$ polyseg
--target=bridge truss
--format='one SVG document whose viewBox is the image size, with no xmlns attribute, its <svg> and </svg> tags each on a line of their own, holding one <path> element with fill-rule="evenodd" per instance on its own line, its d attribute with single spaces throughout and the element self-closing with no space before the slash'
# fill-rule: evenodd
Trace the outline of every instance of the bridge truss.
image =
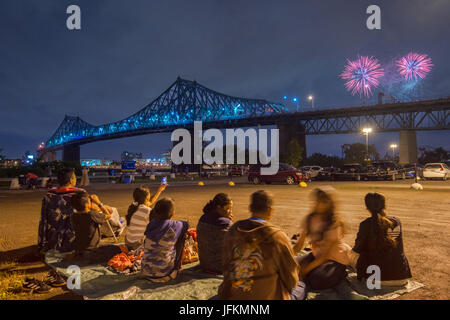
<svg viewBox="0 0 450 320">
<path fill-rule="evenodd" d="M 78 117 L 66 116 L 57 130 L 46 143 L 46 150 L 55 149 L 68 144 L 81 144 L 95 141 L 154 132 L 166 131 L 170 128 L 190 125 L 195 121 L 211 122 L 235 119 L 258 117 L 284 113 L 288 112 L 287 108 L 281 104 L 269 102 L 261 99 L 250 99 L 234 97 L 222 94 L 207 88 L 194 81 L 190 81 L 179 78 L 157 98 L 138 112 L 123 120 L 116 122 L 98 126 L 91 125 Z"/>
<path fill-rule="evenodd" d="M 220 128 L 249 127 L 263 125 L 279 125 L 295 127 L 306 135 L 360 133 L 363 127 L 370 127 L 377 132 L 387 132 L 409 130 L 450 130 L 450 98 L 415 102 L 380 104 L 372 106 L 343 108 L 294 113 L 289 113 L 284 105 L 259 99 L 248 99 L 228 96 L 209 89 L 195 82 L 179 78 L 155 100 L 133 115 L 120 121 L 98 126 L 91 125 L 78 117 L 67 116 L 53 135 L 47 142 L 44 151 L 53 151 L 71 145 L 79 145 L 96 141 L 147 134 L 163 132 L 169 132 L 180 127 L 191 128 L 194 121 L 202 121 L 204 128 Z"/>
</svg>

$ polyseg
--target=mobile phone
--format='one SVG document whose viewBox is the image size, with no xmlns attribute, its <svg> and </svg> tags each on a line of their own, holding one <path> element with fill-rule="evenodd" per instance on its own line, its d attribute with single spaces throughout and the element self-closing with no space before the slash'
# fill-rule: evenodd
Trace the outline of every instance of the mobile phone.
<svg viewBox="0 0 450 320">
<path fill-rule="evenodd" d="M 165 177 L 162 177 L 162 185 L 166 185 L 167 183 L 167 177 L 163 176 Z"/>
</svg>

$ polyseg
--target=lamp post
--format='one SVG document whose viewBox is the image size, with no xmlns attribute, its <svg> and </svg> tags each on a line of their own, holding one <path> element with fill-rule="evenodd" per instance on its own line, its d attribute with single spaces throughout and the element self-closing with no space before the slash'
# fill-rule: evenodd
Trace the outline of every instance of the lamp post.
<svg viewBox="0 0 450 320">
<path fill-rule="evenodd" d="M 292 100 L 296 105 L 296 112 L 298 112 L 299 106 L 298 98 L 296 97 L 295 96 Z"/>
<path fill-rule="evenodd" d="M 291 101 L 293 103 L 295 103 L 296 107 L 296 112 L 300 111 L 299 110 L 299 100 L 298 98 L 294 96 Z M 289 97 L 285 95 L 284 97 L 283 95 L 283 100 L 286 100 L 287 101 Z"/>
<path fill-rule="evenodd" d="M 312 104 L 312 109 L 314 109 L 314 96 L 310 95 L 308 96 L 308 100 L 310 100 Z"/>
<path fill-rule="evenodd" d="M 392 148 L 393 156 L 393 160 L 395 160 L 395 148 L 397 148 L 397 144 L 391 144 L 390 147 Z"/>
<path fill-rule="evenodd" d="M 370 128 L 366 127 L 368 128 L 363 128 L 362 132 L 365 134 L 366 138 L 366 159 L 370 158 L 369 157 L 369 148 L 368 139 L 369 135 L 372 131 L 372 128 Z"/>
</svg>

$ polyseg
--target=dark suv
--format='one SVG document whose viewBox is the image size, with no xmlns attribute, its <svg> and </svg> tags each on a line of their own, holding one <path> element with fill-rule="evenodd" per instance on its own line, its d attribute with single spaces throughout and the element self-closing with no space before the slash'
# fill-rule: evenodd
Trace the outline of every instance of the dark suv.
<svg viewBox="0 0 450 320">
<path fill-rule="evenodd" d="M 261 175 L 261 167 L 269 167 L 269 165 L 252 165 L 249 170 L 248 175 L 248 181 L 254 183 L 254 184 L 265 183 L 269 184 L 273 182 L 278 182 L 290 184 L 290 185 L 298 183 L 305 180 L 305 176 L 301 171 L 290 165 L 284 163 L 280 163 L 278 172 L 273 175 Z"/>
<path fill-rule="evenodd" d="M 372 178 L 379 178 L 389 180 L 395 180 L 399 178 L 404 179 L 406 178 L 405 169 L 395 163 L 391 161 L 373 161 L 369 169 L 369 176 Z"/>
<path fill-rule="evenodd" d="M 332 172 L 331 177 L 332 180 L 352 180 L 359 181 L 364 178 L 366 171 L 365 167 L 359 164 L 345 164 L 339 169 Z"/>
</svg>

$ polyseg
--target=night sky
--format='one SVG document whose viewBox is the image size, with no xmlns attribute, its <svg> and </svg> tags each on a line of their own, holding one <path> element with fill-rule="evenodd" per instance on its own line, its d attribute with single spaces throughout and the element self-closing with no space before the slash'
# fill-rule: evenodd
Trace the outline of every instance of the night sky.
<svg viewBox="0 0 450 320">
<path fill-rule="evenodd" d="M 21 157 L 26 150 L 34 151 L 39 143 L 48 139 L 55 131 L 66 114 L 75 115 L 94 125 L 117 121 L 134 113 L 152 101 L 179 76 L 196 81 L 212 89 L 229 95 L 265 99 L 280 103 L 284 95 L 299 97 L 302 110 L 309 110 L 307 95 L 314 94 L 317 108 L 361 105 L 361 99 L 348 93 L 339 77 L 348 58 L 354 59 L 358 54 L 376 56 L 384 66 L 412 51 L 429 54 L 435 65 L 429 76 L 418 84 L 414 94 L 417 98 L 436 98 L 450 96 L 450 18 L 450 0 L 365 1 L 361 0 L 332 1 L 274 0 L 201 0 L 80 1 L 48 0 L 32 1 L 2 0 L 0 5 L 0 147 L 8 158 Z M 143 152 L 145 156 L 156 156 L 170 147 L 170 134 L 160 134 L 88 144 L 81 147 L 82 158 L 106 158 L 119 159 L 121 151 Z M 307 136 L 308 155 L 314 152 L 340 155 L 340 147 L 343 143 L 364 142 L 364 135 Z M 418 133 L 418 145 L 450 147 L 449 131 Z M 71 3 L 81 6 L 82 31 L 69 31 L 66 26 L 66 9 Z M 381 7 L 382 29 L 370 31 L 366 27 L 366 7 L 374 3 Z M 370 138 L 376 145 L 380 154 L 384 155 L 390 143 L 398 141 L 398 134 L 373 134 Z"/>
</svg>

